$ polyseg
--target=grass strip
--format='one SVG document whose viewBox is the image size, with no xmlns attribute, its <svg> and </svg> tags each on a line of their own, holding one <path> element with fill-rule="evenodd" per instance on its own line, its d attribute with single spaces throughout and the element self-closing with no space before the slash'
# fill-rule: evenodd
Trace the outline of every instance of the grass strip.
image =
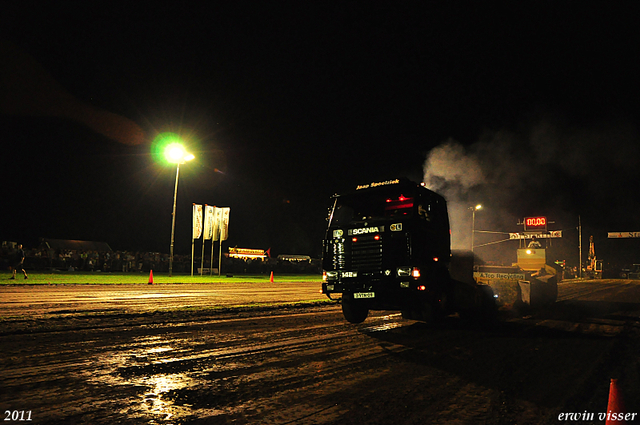
<svg viewBox="0 0 640 425">
<path fill-rule="evenodd" d="M 33 272 L 28 274 L 28 279 L 24 279 L 19 273 L 15 279 L 11 279 L 11 273 L 0 273 L 0 285 L 128 285 L 135 284 L 148 285 L 150 280 L 150 273 L 110 273 L 94 272 L 90 273 L 78 272 Z M 153 284 L 199 284 L 222 283 L 245 283 L 270 282 L 270 275 L 225 275 L 221 276 L 179 275 L 169 276 L 165 273 L 153 273 Z M 298 282 L 321 282 L 321 275 L 298 275 L 280 274 L 274 276 L 274 283 L 283 282 L 293 283 Z"/>
</svg>

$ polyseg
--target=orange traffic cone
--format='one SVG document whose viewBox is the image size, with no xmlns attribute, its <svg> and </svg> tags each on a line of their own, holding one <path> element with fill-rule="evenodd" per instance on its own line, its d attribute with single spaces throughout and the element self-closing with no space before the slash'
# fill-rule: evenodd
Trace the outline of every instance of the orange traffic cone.
<svg viewBox="0 0 640 425">
<path fill-rule="evenodd" d="M 148 284 L 151 285 L 154 283 L 153 280 L 153 273 L 151 269 L 150 272 Z"/>
<path fill-rule="evenodd" d="M 626 413 L 621 392 L 618 386 L 617 379 L 611 379 L 609 396 L 608 401 L 607 413 L 606 420 L 606 425 L 618 425 L 626 423 L 624 414 Z"/>
<path fill-rule="evenodd" d="M 273 271 L 271 271 L 270 278 L 270 283 L 274 283 L 274 278 Z"/>
</svg>

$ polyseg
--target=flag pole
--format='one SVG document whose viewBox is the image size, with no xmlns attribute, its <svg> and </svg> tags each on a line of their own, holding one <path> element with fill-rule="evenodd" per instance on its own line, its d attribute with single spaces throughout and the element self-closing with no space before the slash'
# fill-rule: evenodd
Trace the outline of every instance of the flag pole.
<svg viewBox="0 0 640 425">
<path fill-rule="evenodd" d="M 218 276 L 220 276 L 222 272 L 222 237 L 220 240 L 220 246 L 218 254 Z"/>
<path fill-rule="evenodd" d="M 194 240 L 192 236 L 192 241 L 191 260 L 191 275 L 193 278 L 194 274 L 194 252 L 195 238 Z"/>
<path fill-rule="evenodd" d="M 207 217 L 206 216 L 207 204 L 204 204 L 203 211 L 203 228 L 204 226 L 202 237 L 203 240 L 201 254 L 201 264 L 200 273 L 201 277 L 203 275 L 204 261 L 204 253 L 206 236 L 204 230 L 206 230 L 206 221 Z"/>
<path fill-rule="evenodd" d="M 218 275 L 220 278 L 221 274 L 221 270 L 222 250 L 222 240 L 223 218 L 222 220 L 223 216 L 221 213 L 221 218 L 219 221 L 219 260 Z"/>
<path fill-rule="evenodd" d="M 194 259 L 194 252 L 195 236 L 194 231 L 195 227 L 196 211 L 196 205 L 194 202 L 192 205 L 192 240 L 191 261 L 191 275 L 193 278 L 194 272 L 194 267 L 193 269 Z"/>
<path fill-rule="evenodd" d="M 213 248 L 216 243 L 213 240 L 213 238 L 211 238 L 211 266 L 209 266 L 209 276 L 213 276 Z"/>
<path fill-rule="evenodd" d="M 204 262 L 204 258 L 205 252 L 204 254 L 205 246 L 205 240 L 203 236 L 202 250 L 200 251 L 202 252 L 201 257 L 201 268 L 200 273 L 201 277 L 203 274 Z"/>
</svg>

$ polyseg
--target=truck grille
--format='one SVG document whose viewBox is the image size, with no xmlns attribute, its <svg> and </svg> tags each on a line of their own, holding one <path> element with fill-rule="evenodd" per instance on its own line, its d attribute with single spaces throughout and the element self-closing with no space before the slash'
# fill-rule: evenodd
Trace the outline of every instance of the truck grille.
<svg viewBox="0 0 640 425">
<path fill-rule="evenodd" d="M 344 239 L 339 240 L 334 240 L 332 244 L 332 265 L 334 270 L 341 270 L 345 268 L 346 262 L 345 252 Z"/>
<path fill-rule="evenodd" d="M 377 270 L 381 268 L 382 264 L 382 241 L 378 240 L 359 240 L 358 242 L 354 242 L 351 246 L 351 269 L 356 270 Z"/>
</svg>

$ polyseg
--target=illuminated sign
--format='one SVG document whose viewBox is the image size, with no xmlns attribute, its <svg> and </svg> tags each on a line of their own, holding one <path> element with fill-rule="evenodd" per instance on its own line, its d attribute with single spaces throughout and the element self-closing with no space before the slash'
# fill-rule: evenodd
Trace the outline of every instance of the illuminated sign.
<svg viewBox="0 0 640 425">
<path fill-rule="evenodd" d="M 608 232 L 608 238 L 640 238 L 640 232 Z"/>
<path fill-rule="evenodd" d="M 535 233 L 509 233 L 510 239 L 532 239 L 534 236 L 539 239 L 558 238 L 562 238 L 562 230 L 557 231 L 551 231 L 547 233 L 541 233 L 543 232 Z"/>
<path fill-rule="evenodd" d="M 383 227 L 381 226 L 380 228 L 378 227 L 359 228 L 355 229 L 349 229 L 348 232 L 349 235 L 358 235 L 372 233 L 377 233 L 383 231 Z"/>
<path fill-rule="evenodd" d="M 547 231 L 547 221 L 546 217 L 528 217 L 524 219 L 524 232 L 531 231 Z"/>
<path fill-rule="evenodd" d="M 476 279 L 481 279 L 504 280 L 525 280 L 525 273 L 501 273 L 479 272 L 474 272 L 472 276 Z"/>
<path fill-rule="evenodd" d="M 233 258 L 250 259 L 265 259 L 267 256 L 265 250 L 257 249 L 252 249 L 229 247 L 229 257 Z"/>
<path fill-rule="evenodd" d="M 356 190 L 366 189 L 381 186 L 391 185 L 400 183 L 400 179 L 397 179 L 393 180 L 389 180 L 381 182 L 373 182 L 369 184 L 361 185 L 356 186 Z"/>
</svg>

